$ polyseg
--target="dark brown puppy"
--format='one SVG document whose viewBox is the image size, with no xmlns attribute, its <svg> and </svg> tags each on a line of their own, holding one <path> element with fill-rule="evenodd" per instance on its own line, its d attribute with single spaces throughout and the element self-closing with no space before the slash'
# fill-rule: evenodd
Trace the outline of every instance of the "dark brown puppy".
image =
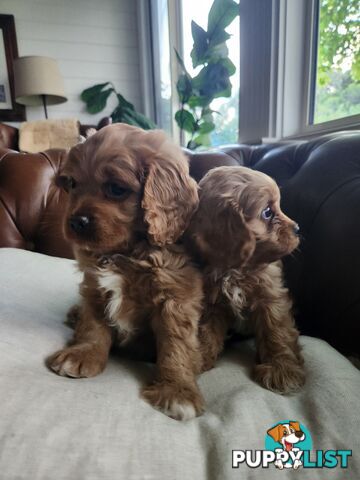
<svg viewBox="0 0 360 480">
<path fill-rule="evenodd" d="M 203 361 L 202 371 L 212 367 L 223 347 L 225 337 L 229 329 L 235 329 L 243 333 L 255 333 L 257 349 L 257 364 L 254 371 L 256 380 L 268 389 L 281 393 L 291 392 L 300 388 L 305 380 L 302 358 L 298 341 L 298 334 L 292 315 L 292 303 L 283 282 L 281 258 L 290 253 L 298 246 L 298 226 L 281 211 L 279 190 L 275 182 L 265 174 L 243 167 L 218 167 L 209 172 L 200 182 L 200 202 L 186 235 L 195 257 L 202 259 L 205 281 L 206 306 L 200 329 L 200 338 Z"/>
<path fill-rule="evenodd" d="M 189 419 L 202 412 L 203 400 L 196 383 L 196 374 L 200 365 L 197 333 L 202 301 L 202 279 L 181 246 L 173 245 L 185 230 L 198 203 L 197 185 L 189 176 L 187 159 L 178 147 L 172 144 L 161 131 L 146 131 L 123 124 L 117 124 L 104 128 L 71 150 L 58 180 L 69 194 L 65 226 L 66 237 L 72 242 L 79 267 L 85 274 L 80 290 L 82 302 L 72 344 L 51 356 L 47 362 L 50 368 L 60 375 L 72 377 L 90 377 L 98 374 L 105 368 L 111 344 L 127 345 L 142 336 L 155 336 L 157 351 L 157 380 L 142 392 L 143 397 L 170 416 L 179 419 Z"/>
</svg>

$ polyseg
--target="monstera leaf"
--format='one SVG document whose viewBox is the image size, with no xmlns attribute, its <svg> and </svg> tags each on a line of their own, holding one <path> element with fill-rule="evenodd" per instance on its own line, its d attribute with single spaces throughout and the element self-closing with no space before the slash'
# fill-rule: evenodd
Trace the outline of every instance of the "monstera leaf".
<svg viewBox="0 0 360 480">
<path fill-rule="evenodd" d="M 215 45 L 223 42 L 230 38 L 226 31 L 224 34 L 224 29 L 234 20 L 239 13 L 239 4 L 232 0 L 215 0 L 210 10 L 208 17 L 208 35 L 210 44 Z"/>
<path fill-rule="evenodd" d="M 86 89 L 81 93 L 80 97 L 86 104 L 86 108 L 88 112 L 93 114 L 98 113 L 106 107 L 107 101 L 112 92 L 116 95 L 118 102 L 117 106 L 110 115 L 114 123 L 121 122 L 136 126 L 145 129 L 153 129 L 157 127 L 152 121 L 142 114 L 136 111 L 134 105 L 129 102 L 119 93 L 115 89 L 111 82 L 106 82 L 104 83 L 98 84 Z"/>
<path fill-rule="evenodd" d="M 104 90 L 104 88 L 108 86 L 110 82 L 105 82 L 107 83 L 98 84 L 85 90 L 81 94 L 81 98 L 86 104 L 87 111 L 90 113 L 95 114 L 101 111 L 105 108 L 108 98 L 113 91 L 115 90 L 111 87 Z"/>
<path fill-rule="evenodd" d="M 201 70 L 199 74 L 193 79 L 193 86 L 199 91 L 199 95 L 209 98 L 215 98 L 219 96 L 231 96 L 231 84 L 229 78 L 229 68 L 221 62 L 216 62 L 218 63 L 209 64 Z M 226 91 L 225 95 L 221 94 Z"/>
<path fill-rule="evenodd" d="M 190 111 L 183 109 L 178 111 L 177 111 L 175 115 L 175 119 L 179 127 L 184 130 L 191 133 L 195 131 L 197 126 L 196 121 L 194 117 Z"/>
<path fill-rule="evenodd" d="M 146 130 L 152 129 L 156 129 L 156 124 L 142 114 L 134 110 L 124 109 L 122 118 L 120 121 L 127 123 L 131 125 L 137 126 Z"/>
<path fill-rule="evenodd" d="M 208 52 L 209 43 L 208 42 L 208 37 L 207 32 L 200 27 L 196 22 L 192 21 L 191 25 L 192 35 L 194 41 L 193 48 L 190 55 L 192 59 L 193 68 L 195 68 L 206 61 L 206 57 Z"/>
<path fill-rule="evenodd" d="M 181 103 L 185 103 L 188 102 L 190 97 L 192 93 L 192 85 L 191 80 L 188 74 L 181 74 L 179 78 L 177 84 L 177 90 L 179 97 Z"/>
</svg>

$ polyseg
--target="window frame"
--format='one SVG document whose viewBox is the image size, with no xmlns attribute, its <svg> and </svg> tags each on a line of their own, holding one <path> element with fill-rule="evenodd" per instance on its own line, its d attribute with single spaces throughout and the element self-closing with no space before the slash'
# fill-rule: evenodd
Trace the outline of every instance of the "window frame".
<svg viewBox="0 0 360 480">
<path fill-rule="evenodd" d="M 241 51 L 242 64 L 240 70 L 240 84 L 244 90 L 240 93 L 240 111 L 244 115 L 240 120 L 240 141 L 272 141 L 282 139 L 308 138 L 320 134 L 360 128 L 360 114 L 317 124 L 310 124 L 311 102 L 314 93 L 312 87 L 316 73 L 317 38 L 318 24 L 318 0 L 268 0 L 264 1 L 240 0 L 240 23 L 243 10 L 247 22 L 252 18 L 262 23 L 267 22 L 265 29 L 259 28 L 253 31 L 247 31 L 248 38 L 244 39 L 241 44 L 245 46 Z M 266 91 L 266 83 L 271 84 L 267 96 L 257 95 L 253 88 L 247 92 L 244 87 L 249 83 L 248 78 L 255 78 L 262 71 L 261 82 L 257 81 L 257 91 Z M 269 65 L 261 61 L 262 53 L 266 47 L 267 42 L 271 42 L 271 60 Z M 271 15 L 259 19 L 259 3 L 268 8 L 271 3 Z M 250 53 L 245 49 L 248 43 L 256 46 L 258 54 Z M 271 34 L 266 33 L 270 26 Z M 243 27 L 246 31 L 246 22 Z"/>
<path fill-rule="evenodd" d="M 340 118 L 325 122 L 313 124 L 309 121 L 314 115 L 317 66 L 318 39 L 319 23 L 319 0 L 307 0 L 306 13 L 305 12 L 306 24 L 304 31 L 305 36 L 304 41 L 308 39 L 306 60 L 305 67 L 307 74 L 306 82 L 304 86 L 304 98 L 303 119 L 299 134 L 302 135 L 315 135 L 321 133 L 335 132 L 344 129 L 355 129 L 360 127 L 360 114 Z"/>
<path fill-rule="evenodd" d="M 137 0 L 138 24 L 139 53 L 140 59 L 140 76 L 143 99 L 144 99 L 144 113 L 148 116 L 161 128 L 163 127 L 159 110 L 159 105 L 161 101 L 161 95 L 157 87 L 161 82 L 160 63 L 159 38 L 156 30 L 158 30 L 157 15 L 159 6 L 157 0 Z M 181 3 L 176 0 L 166 0 L 168 12 L 169 38 L 170 45 L 176 48 L 182 56 L 181 16 Z M 170 66 L 171 88 L 172 92 L 171 101 L 171 133 L 174 139 L 180 141 L 180 130 L 174 118 L 174 113 L 179 109 L 179 104 L 176 87 L 176 83 L 181 71 L 180 67 L 177 60 L 174 48 L 170 48 Z"/>
<path fill-rule="evenodd" d="M 143 107 L 143 113 L 151 119 L 156 122 L 155 88 L 154 81 L 154 52 L 151 25 L 151 0 L 137 0 L 137 16 L 139 64 L 140 83 Z"/>
</svg>

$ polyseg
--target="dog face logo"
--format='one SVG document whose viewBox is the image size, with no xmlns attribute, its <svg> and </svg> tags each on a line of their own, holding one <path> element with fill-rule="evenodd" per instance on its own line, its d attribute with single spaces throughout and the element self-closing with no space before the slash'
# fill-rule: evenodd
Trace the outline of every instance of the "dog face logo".
<svg viewBox="0 0 360 480">
<path fill-rule="evenodd" d="M 272 428 L 267 431 L 267 432 L 274 440 L 282 445 L 284 450 L 288 451 L 293 450 L 293 445 L 304 440 L 306 435 L 301 431 L 299 422 L 291 422 L 289 423 L 279 424 Z"/>
<path fill-rule="evenodd" d="M 275 466 L 280 469 L 287 468 L 291 468 L 298 469 L 302 464 L 301 458 L 296 458 L 301 449 L 296 446 L 297 443 L 304 441 L 306 437 L 305 433 L 301 430 L 300 423 L 295 421 L 290 421 L 287 423 L 279 423 L 267 431 L 267 434 L 277 443 L 281 445 L 281 448 L 276 448 L 275 452 L 281 455 L 281 452 L 288 452 L 284 457 L 279 456 L 278 460 L 275 461 Z M 289 454 L 293 461 L 292 463 L 288 461 L 284 463 L 282 459 L 289 458 Z"/>
</svg>

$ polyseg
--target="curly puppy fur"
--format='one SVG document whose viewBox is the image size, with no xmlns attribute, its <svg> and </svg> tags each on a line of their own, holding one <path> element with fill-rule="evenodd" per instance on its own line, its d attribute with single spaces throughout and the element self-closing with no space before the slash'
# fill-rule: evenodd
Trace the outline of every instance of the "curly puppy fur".
<svg viewBox="0 0 360 480">
<path fill-rule="evenodd" d="M 281 258 L 290 253 L 298 246 L 297 225 L 280 210 L 280 191 L 275 182 L 265 174 L 243 167 L 219 167 L 210 171 L 200 182 L 200 202 L 186 235 L 188 242 L 194 253 L 203 262 L 206 305 L 200 328 L 200 340 L 203 360 L 202 371 L 212 368 L 223 347 L 225 337 L 231 328 L 243 333 L 255 333 L 257 352 L 257 364 L 254 370 L 255 379 L 267 389 L 281 393 L 288 393 L 298 390 L 305 382 L 302 358 L 298 341 L 298 334 L 291 311 L 292 303 L 283 282 Z"/>
<path fill-rule="evenodd" d="M 127 347 L 134 344 L 143 348 L 152 341 L 156 345 L 157 361 L 157 374 L 155 382 L 142 390 L 142 396 L 155 407 L 176 419 L 190 419 L 203 411 L 203 399 L 196 383 L 199 366 L 198 325 L 201 314 L 203 293 L 202 278 L 181 245 L 173 245 L 188 226 L 191 217 L 198 204 L 197 183 L 190 178 L 187 159 L 178 147 L 172 144 L 161 131 L 146 131 L 123 124 L 116 124 L 104 128 L 71 150 L 66 163 L 57 180 L 68 193 L 67 211 L 64 226 L 65 235 L 72 244 L 78 265 L 84 276 L 80 289 L 82 304 L 69 312 L 69 321 L 75 321 L 74 338 L 70 345 L 50 356 L 47 361 L 48 366 L 58 374 L 75 378 L 95 376 L 104 370 L 112 344 Z"/>
</svg>

